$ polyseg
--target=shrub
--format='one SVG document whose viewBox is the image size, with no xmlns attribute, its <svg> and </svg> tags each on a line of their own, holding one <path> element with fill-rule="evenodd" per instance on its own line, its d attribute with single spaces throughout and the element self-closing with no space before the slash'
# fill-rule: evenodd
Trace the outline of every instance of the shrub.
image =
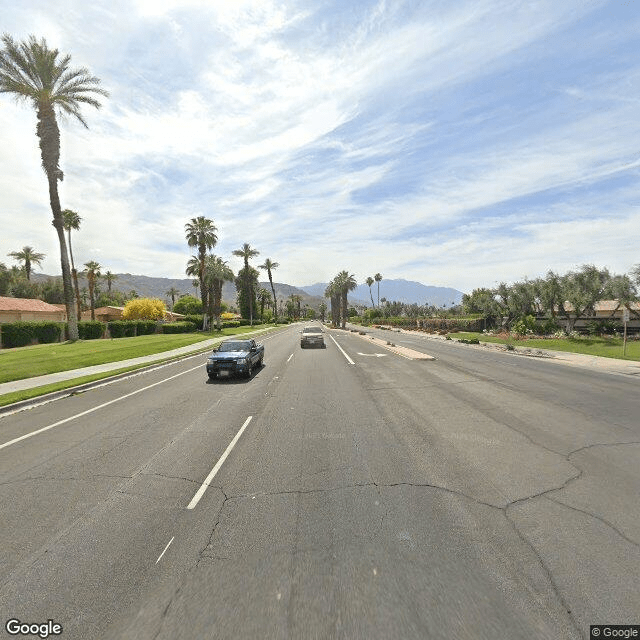
<svg viewBox="0 0 640 640">
<path fill-rule="evenodd" d="M 116 320 L 118 321 L 112 321 L 108 323 L 109 335 L 113 338 L 132 337 L 136 335 L 137 323 L 136 321 Z"/>
<path fill-rule="evenodd" d="M 528 315 L 517 320 L 512 326 L 512 330 L 515 334 L 523 336 L 528 334 L 532 334 L 538 327 L 534 316 Z"/>
<path fill-rule="evenodd" d="M 197 328 L 201 328 L 203 324 L 203 320 L 204 318 L 203 314 L 186 314 L 182 321 L 192 322 Z"/>
<path fill-rule="evenodd" d="M 122 313 L 123 320 L 158 320 L 164 317 L 166 310 L 165 304 L 162 300 L 147 298 L 137 298 L 127 302 Z"/>
<path fill-rule="evenodd" d="M 104 336 L 107 324 L 99 321 L 82 321 L 78 323 L 78 331 L 80 339 L 85 340 L 99 339 Z"/>
<path fill-rule="evenodd" d="M 162 333 L 166 334 L 183 333 L 188 333 L 196 331 L 196 326 L 193 322 L 181 321 L 179 322 L 174 322 L 168 323 L 161 325 L 162 329 Z"/>
<path fill-rule="evenodd" d="M 43 321 L 41 322 L 24 322 L 6 323 L 2 325 L 2 334 L 1 332 L 2 345 L 6 348 L 12 348 L 30 345 L 34 342 L 43 343 L 51 343 L 60 341 L 65 323 L 49 322 Z"/>
<path fill-rule="evenodd" d="M 201 314 L 203 311 L 202 301 L 190 295 L 184 295 L 174 305 L 172 310 L 176 313 L 187 315 L 196 314 Z"/>
<path fill-rule="evenodd" d="M 155 333 L 157 328 L 157 322 L 153 320 L 145 320 L 141 321 L 136 321 L 136 331 L 138 336 L 143 335 L 147 335 Z"/>
</svg>

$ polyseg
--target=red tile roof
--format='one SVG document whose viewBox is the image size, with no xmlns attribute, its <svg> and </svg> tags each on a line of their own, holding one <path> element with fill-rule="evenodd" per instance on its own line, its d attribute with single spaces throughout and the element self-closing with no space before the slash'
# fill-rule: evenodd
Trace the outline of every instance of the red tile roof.
<svg viewBox="0 0 640 640">
<path fill-rule="evenodd" d="M 17 311 L 40 312 L 54 312 L 59 313 L 60 309 L 55 306 L 38 299 L 28 299 L 8 297 L 4 297 L 0 296 L 0 311 Z"/>
</svg>

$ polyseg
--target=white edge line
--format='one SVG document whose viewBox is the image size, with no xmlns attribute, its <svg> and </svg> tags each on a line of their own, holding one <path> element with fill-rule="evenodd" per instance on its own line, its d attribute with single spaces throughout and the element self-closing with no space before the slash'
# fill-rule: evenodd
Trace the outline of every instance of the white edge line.
<svg viewBox="0 0 640 640">
<path fill-rule="evenodd" d="M 354 365 L 355 363 L 346 353 L 333 337 L 334 336 L 329 336 L 336 345 L 338 348 L 342 353 L 349 363 L 349 364 Z"/>
<path fill-rule="evenodd" d="M 159 385 L 201 368 L 202 364 L 152 384 L 99 405 L 80 413 L 74 415 L 42 428 L 19 437 L 4 443 L 0 445 L 0 450 L 26 439 L 39 434 L 66 423 L 94 412 L 98 410 Z"/>
<path fill-rule="evenodd" d="M 156 564 L 157 566 L 158 563 L 164 555 L 167 550 L 173 541 L 175 537 L 175 536 L 171 538 L 171 539 L 162 552 L 156 561 L 155 565 Z"/>
<path fill-rule="evenodd" d="M 219 470 L 229 454 L 252 419 L 252 416 L 249 416 L 228 446 L 201 486 L 193 497 L 187 507 L 187 509 L 191 510 L 195 508 L 211 482 Z"/>
</svg>

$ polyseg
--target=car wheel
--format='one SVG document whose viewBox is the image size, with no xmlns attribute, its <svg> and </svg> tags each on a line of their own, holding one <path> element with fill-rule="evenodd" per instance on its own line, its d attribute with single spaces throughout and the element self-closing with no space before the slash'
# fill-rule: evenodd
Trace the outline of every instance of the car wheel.
<svg viewBox="0 0 640 640">
<path fill-rule="evenodd" d="M 253 365 L 250 363 L 248 367 L 248 369 L 246 375 L 247 378 L 251 378 L 252 374 Z"/>
<path fill-rule="evenodd" d="M 215 373 L 209 373 L 208 376 L 209 380 L 212 381 L 216 379 L 217 378 L 217 374 Z"/>
<path fill-rule="evenodd" d="M 264 365 L 263 358 L 261 358 L 259 362 L 259 366 L 261 369 Z"/>
</svg>

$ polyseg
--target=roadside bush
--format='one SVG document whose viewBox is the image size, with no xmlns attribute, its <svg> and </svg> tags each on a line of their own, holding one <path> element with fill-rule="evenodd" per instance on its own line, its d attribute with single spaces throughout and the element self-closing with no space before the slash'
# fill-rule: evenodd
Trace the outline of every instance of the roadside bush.
<svg viewBox="0 0 640 640">
<path fill-rule="evenodd" d="M 99 339 L 104 336 L 107 324 L 99 321 L 82 321 L 78 323 L 78 331 L 80 339 L 85 340 Z"/>
<path fill-rule="evenodd" d="M 176 313 L 187 315 L 196 314 L 201 314 L 203 311 L 202 301 L 190 295 L 184 295 L 174 305 L 172 310 Z"/>
<path fill-rule="evenodd" d="M 196 326 L 193 322 L 181 321 L 179 322 L 174 322 L 168 323 L 161 325 L 162 329 L 162 333 L 167 334 L 184 333 L 188 333 L 196 331 Z"/>
<path fill-rule="evenodd" d="M 141 298 L 137 298 L 127 302 L 122 313 L 123 320 L 159 320 L 164 317 L 166 310 L 165 304 L 161 299 Z"/>
<path fill-rule="evenodd" d="M 184 318 L 180 321 L 192 322 L 197 328 L 201 328 L 203 324 L 203 318 L 204 318 L 203 314 L 186 314 Z"/>
<path fill-rule="evenodd" d="M 61 337 L 63 333 L 64 323 L 48 322 L 45 321 L 41 322 L 24 322 L 6 323 L 2 325 L 2 332 L 1 334 L 2 346 L 6 348 L 12 348 L 30 345 L 34 342 L 41 343 L 51 343 L 60 341 Z"/>
<path fill-rule="evenodd" d="M 236 328 L 240 326 L 240 321 L 236 320 L 229 320 L 221 323 L 222 328 Z"/>
<path fill-rule="evenodd" d="M 137 323 L 136 321 L 117 320 L 108 323 L 109 335 L 113 338 L 132 337 L 136 335 Z"/>
<path fill-rule="evenodd" d="M 590 335 L 611 335 L 622 331 L 622 326 L 613 320 L 594 320 L 587 323 L 587 329 Z"/>
<path fill-rule="evenodd" d="M 533 334 L 536 329 L 537 329 L 537 325 L 535 317 L 531 315 L 527 315 L 518 319 L 512 326 L 512 330 L 515 334 L 523 336 L 529 334 Z"/>
<path fill-rule="evenodd" d="M 157 322 L 153 320 L 144 320 L 142 321 L 136 321 L 136 331 L 138 336 L 143 335 L 155 334 L 157 326 Z"/>
</svg>

